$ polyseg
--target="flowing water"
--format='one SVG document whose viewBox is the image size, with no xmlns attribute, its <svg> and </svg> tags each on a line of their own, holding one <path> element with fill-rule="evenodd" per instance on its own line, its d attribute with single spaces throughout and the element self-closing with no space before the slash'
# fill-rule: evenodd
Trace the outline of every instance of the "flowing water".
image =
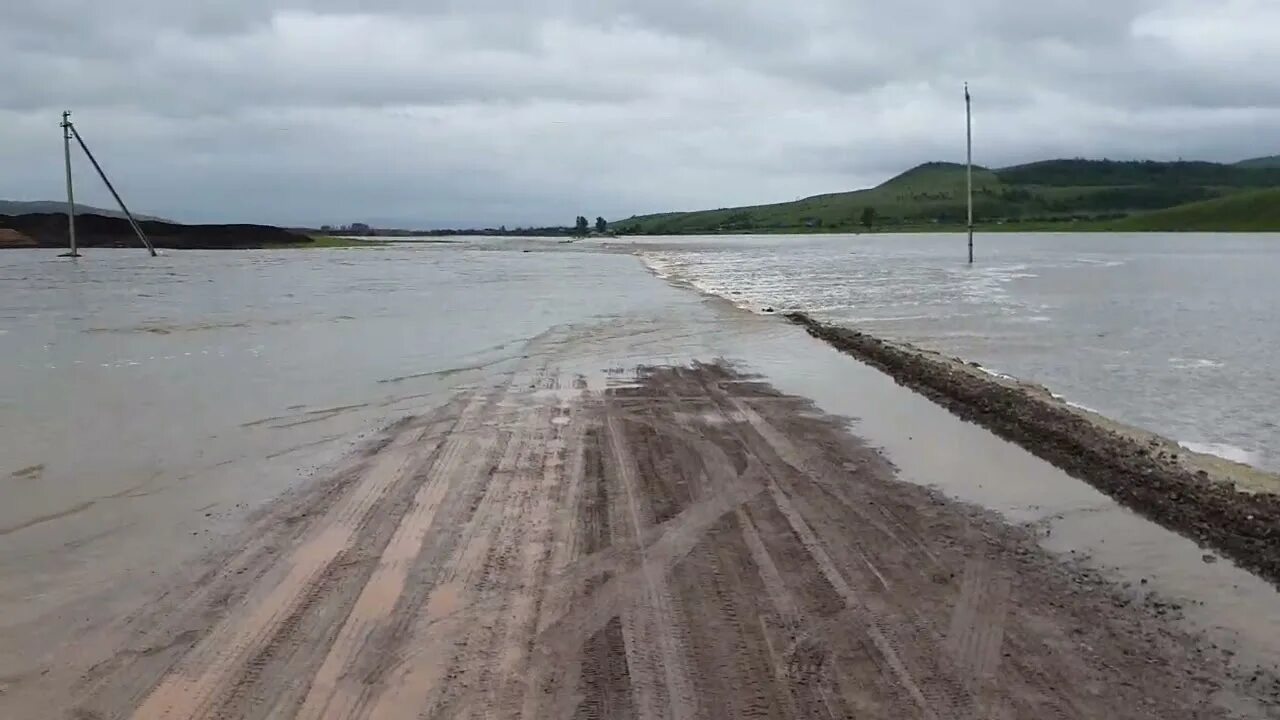
<svg viewBox="0 0 1280 720">
<path fill-rule="evenodd" d="M 184 251 L 153 259 L 138 251 L 92 249 L 79 261 L 56 258 L 54 251 L 11 250 L 0 253 L 0 499 L 0 597 L 38 610 L 45 592 L 97 589 L 127 571 L 141 576 L 233 529 L 248 512 L 340 458 L 361 437 L 397 418 L 441 403 L 457 386 L 476 382 L 520 358 L 527 340 L 556 325 L 627 314 L 680 292 L 648 276 L 634 258 L 608 254 L 495 252 L 480 246 L 426 245 L 327 251 Z M 129 558 L 127 569 L 115 566 L 116 558 Z M 0 625 L 23 618 L 12 613 Z"/>
<path fill-rule="evenodd" d="M 1177 439 L 1189 448 L 1271 470 L 1280 470 L 1280 375 L 1276 364 L 1280 354 L 1280 235 L 1204 235 L 1000 234 L 978 237 L 977 263 L 965 265 L 962 235 L 821 236 L 681 239 L 645 251 L 646 260 L 657 273 L 752 309 L 802 310 L 822 319 L 980 363 L 987 369 L 1043 384 L 1073 402 L 1119 420 Z"/>
</svg>

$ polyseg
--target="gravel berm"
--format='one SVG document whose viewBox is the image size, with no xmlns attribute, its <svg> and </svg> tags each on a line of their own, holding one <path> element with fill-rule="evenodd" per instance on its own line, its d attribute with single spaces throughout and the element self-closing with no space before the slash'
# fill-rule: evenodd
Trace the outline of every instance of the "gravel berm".
<svg viewBox="0 0 1280 720">
<path fill-rule="evenodd" d="M 982 426 L 1095 487 L 1137 513 L 1226 556 L 1280 587 L 1280 495 L 1242 491 L 1232 484 L 1183 467 L 1174 456 L 1157 454 L 1152 447 L 1120 432 L 1099 425 L 1065 405 L 966 370 L 958 364 L 891 343 L 868 334 L 821 322 L 799 312 L 786 314 L 787 318 L 837 349 L 887 373 L 900 384 L 917 391 L 962 418 Z"/>
</svg>

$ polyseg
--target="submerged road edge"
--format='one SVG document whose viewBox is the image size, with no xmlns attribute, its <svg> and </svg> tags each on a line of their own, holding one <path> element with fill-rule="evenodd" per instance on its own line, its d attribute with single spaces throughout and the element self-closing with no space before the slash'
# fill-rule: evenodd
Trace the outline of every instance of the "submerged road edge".
<svg viewBox="0 0 1280 720">
<path fill-rule="evenodd" d="M 1187 451 L 1157 436 L 1106 425 L 1024 384 L 1002 382 L 956 360 L 947 359 L 854 330 L 816 320 L 804 313 L 794 311 L 783 316 L 827 344 L 890 375 L 896 382 L 919 393 L 963 419 L 983 427 L 1082 480 L 1146 518 L 1219 552 L 1280 588 L 1280 494 L 1242 491 L 1227 474 L 1193 469 L 1178 459 Z"/>
</svg>

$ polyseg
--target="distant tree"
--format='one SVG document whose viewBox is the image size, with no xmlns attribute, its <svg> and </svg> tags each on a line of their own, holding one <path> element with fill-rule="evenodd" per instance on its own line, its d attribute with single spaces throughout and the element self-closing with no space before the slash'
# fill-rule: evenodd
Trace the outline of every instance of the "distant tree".
<svg viewBox="0 0 1280 720">
<path fill-rule="evenodd" d="M 320 229 L 322 233 L 323 232 L 329 232 L 333 231 L 333 227 L 330 225 L 325 224 L 327 225 L 322 225 Z"/>
<path fill-rule="evenodd" d="M 873 227 L 877 218 L 877 212 L 875 208 L 870 206 L 865 208 L 862 212 L 860 220 L 861 224 L 869 230 Z"/>
<path fill-rule="evenodd" d="M 576 219 L 575 234 L 576 236 L 583 237 L 588 234 L 589 222 L 585 216 L 578 216 Z"/>
<path fill-rule="evenodd" d="M 505 225 L 501 225 L 499 229 L 500 233 L 505 235 L 508 231 Z"/>
<path fill-rule="evenodd" d="M 595 228 L 597 232 L 601 234 L 605 234 L 608 228 L 608 224 L 606 220 L 602 217 L 597 217 L 595 224 Z"/>
</svg>

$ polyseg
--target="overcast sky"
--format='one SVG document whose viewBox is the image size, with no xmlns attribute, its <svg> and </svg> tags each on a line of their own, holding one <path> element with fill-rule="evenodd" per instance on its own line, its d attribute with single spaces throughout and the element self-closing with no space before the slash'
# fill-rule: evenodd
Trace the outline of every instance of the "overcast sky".
<svg viewBox="0 0 1280 720">
<path fill-rule="evenodd" d="M 71 108 L 79 129 L 136 210 L 191 221 L 248 221 L 312 225 L 358 221 L 419 226 L 567 224 L 578 214 L 616 218 L 647 212 L 770 202 L 873 185 L 923 160 L 964 160 L 963 81 L 973 83 L 977 162 L 995 166 L 1051 157 L 1178 158 L 1230 161 L 1280 152 L 1280 0 L 455 0 L 224 0 L 192 6 L 172 0 L 5 0 L 0 11 L 0 199 L 55 199 L 63 196 L 59 112 Z M 110 202 L 78 157 L 78 193 L 91 203 Z"/>
</svg>

